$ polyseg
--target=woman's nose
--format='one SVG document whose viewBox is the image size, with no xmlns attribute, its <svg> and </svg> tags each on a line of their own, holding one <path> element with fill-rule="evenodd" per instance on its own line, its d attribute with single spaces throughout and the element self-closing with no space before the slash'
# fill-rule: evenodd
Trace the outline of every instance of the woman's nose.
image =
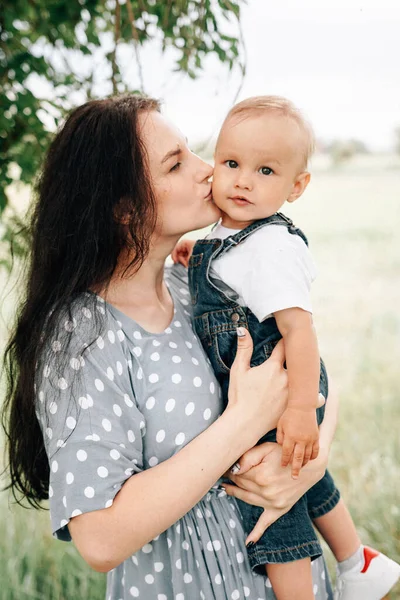
<svg viewBox="0 0 400 600">
<path fill-rule="evenodd" d="M 197 177 L 196 178 L 199 183 L 201 183 L 209 180 L 213 173 L 213 167 L 201 159 L 200 157 L 196 156 L 197 159 L 199 164 L 198 165 Z"/>
</svg>

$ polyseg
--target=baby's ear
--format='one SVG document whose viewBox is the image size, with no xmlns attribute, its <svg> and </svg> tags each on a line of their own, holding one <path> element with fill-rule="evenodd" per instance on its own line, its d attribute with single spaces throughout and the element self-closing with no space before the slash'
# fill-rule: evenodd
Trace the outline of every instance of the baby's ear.
<svg viewBox="0 0 400 600">
<path fill-rule="evenodd" d="M 299 198 L 303 193 L 308 185 L 310 181 L 311 175 L 309 172 L 303 172 L 297 175 L 293 185 L 292 191 L 290 195 L 287 200 L 289 202 L 293 202 Z"/>
</svg>

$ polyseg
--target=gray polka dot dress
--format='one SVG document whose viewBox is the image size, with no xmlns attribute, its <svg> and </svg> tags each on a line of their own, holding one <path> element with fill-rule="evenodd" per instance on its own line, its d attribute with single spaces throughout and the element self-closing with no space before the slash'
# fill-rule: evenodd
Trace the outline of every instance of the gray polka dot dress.
<svg viewBox="0 0 400 600">
<path fill-rule="evenodd" d="M 210 365 L 191 327 L 189 296 L 185 269 L 180 265 L 167 269 L 166 280 L 174 302 L 175 312 L 171 324 L 160 334 L 148 333 L 128 317 L 93 294 L 82 294 L 58 328 L 71 336 L 67 352 L 63 352 L 63 336 L 56 332 L 49 350 L 39 362 L 36 382 L 37 414 L 42 429 L 50 465 L 50 512 L 53 532 L 58 539 L 69 541 L 68 523 L 71 517 L 111 506 L 115 496 L 128 478 L 171 457 L 217 419 L 223 409 L 219 389 Z M 235 500 L 224 493 L 219 481 L 185 516 L 108 574 L 106 599 L 115 600 L 138 598 L 145 600 L 273 600 L 275 596 L 267 578 L 250 570 L 244 543 L 245 534 Z M 314 592 L 317 600 L 332 599 L 330 587 L 323 559 L 313 562 Z M 92 333 L 96 310 L 106 324 L 98 338 Z"/>
</svg>

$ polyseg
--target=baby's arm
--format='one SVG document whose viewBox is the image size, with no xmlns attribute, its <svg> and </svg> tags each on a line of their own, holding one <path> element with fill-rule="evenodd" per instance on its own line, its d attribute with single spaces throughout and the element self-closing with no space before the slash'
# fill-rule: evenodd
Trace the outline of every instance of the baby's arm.
<svg viewBox="0 0 400 600">
<path fill-rule="evenodd" d="M 175 247 L 172 253 L 171 252 L 171 257 L 174 263 L 181 263 L 187 268 L 189 264 L 189 260 L 193 250 L 193 248 L 196 242 L 192 240 L 185 239 L 178 242 Z"/>
<path fill-rule="evenodd" d="M 317 457 L 319 449 L 319 431 L 316 417 L 315 402 L 319 390 L 320 360 L 317 340 L 310 313 L 300 308 L 289 308 L 274 313 L 278 328 L 284 339 L 289 386 L 289 394 L 287 408 L 279 420 L 277 428 L 277 442 L 282 445 L 282 465 L 285 466 L 292 462 L 292 478 L 297 478 L 301 469 L 308 461 Z"/>
</svg>

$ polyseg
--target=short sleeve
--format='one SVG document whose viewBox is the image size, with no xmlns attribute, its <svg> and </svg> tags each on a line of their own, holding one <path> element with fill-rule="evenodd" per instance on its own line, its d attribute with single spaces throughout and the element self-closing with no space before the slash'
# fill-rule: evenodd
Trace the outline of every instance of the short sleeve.
<svg viewBox="0 0 400 600">
<path fill-rule="evenodd" d="M 87 344 L 84 323 L 73 332 L 66 354 L 60 360 L 61 352 L 51 351 L 46 358 L 46 364 L 40 364 L 40 375 L 37 379 L 37 415 L 42 429 L 50 467 L 49 503 L 53 534 L 58 538 L 67 541 L 71 540 L 67 525 L 70 519 L 80 514 L 110 507 L 126 479 L 143 469 L 143 452 L 142 435 L 145 430 L 145 420 L 136 403 L 129 375 L 130 358 L 124 347 L 123 334 L 121 330 L 110 328 L 79 356 L 79 349 Z M 60 343 L 57 339 L 51 346 L 58 351 Z"/>
<path fill-rule="evenodd" d="M 246 305 L 251 309 L 260 322 L 277 311 L 296 307 L 312 313 L 311 294 L 311 285 L 316 276 L 316 268 L 310 251 L 300 236 L 289 233 L 285 227 L 267 227 L 259 232 L 265 236 L 259 235 L 261 243 L 258 247 L 256 239 L 252 240 L 253 244 L 252 253 L 253 259 L 249 262 L 251 266 L 242 290 L 242 295 Z"/>
<path fill-rule="evenodd" d="M 213 262 L 212 270 L 222 282 L 231 288 L 237 295 L 239 302 L 250 308 L 260 322 L 277 311 L 289 308 L 298 307 L 308 312 L 312 312 L 310 293 L 311 285 L 316 276 L 316 268 L 310 251 L 300 236 L 289 233 L 286 227 L 274 225 L 261 228 L 246 239 L 244 243 L 240 244 Z"/>
</svg>

